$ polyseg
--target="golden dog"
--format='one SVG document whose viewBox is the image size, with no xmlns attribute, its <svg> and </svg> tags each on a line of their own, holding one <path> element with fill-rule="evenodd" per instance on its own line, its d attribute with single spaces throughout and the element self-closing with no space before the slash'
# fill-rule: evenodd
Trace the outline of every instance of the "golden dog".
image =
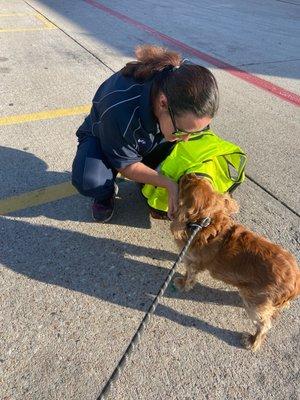
<svg viewBox="0 0 300 400">
<path fill-rule="evenodd" d="M 222 195 L 214 191 L 209 181 L 194 174 L 189 174 L 182 177 L 179 184 L 179 205 L 175 218 L 171 224 L 171 229 L 179 248 L 183 248 L 191 233 L 187 224 L 196 222 L 205 217 L 211 217 L 211 223 L 197 234 L 192 243 L 185 258 L 186 270 L 186 275 L 175 279 L 175 284 L 179 289 L 187 291 L 193 287 L 196 282 L 196 275 L 201 271 L 208 270 L 212 277 L 237 287 L 242 298 L 247 312 L 256 327 L 256 334 L 243 337 L 246 348 L 256 351 L 260 346 L 271 326 L 271 319 L 276 316 L 282 308 L 288 306 L 290 301 L 300 294 L 300 272 L 295 258 L 288 251 L 240 225 L 234 222 L 231 215 L 238 211 L 238 205 L 228 194 Z"/>
</svg>

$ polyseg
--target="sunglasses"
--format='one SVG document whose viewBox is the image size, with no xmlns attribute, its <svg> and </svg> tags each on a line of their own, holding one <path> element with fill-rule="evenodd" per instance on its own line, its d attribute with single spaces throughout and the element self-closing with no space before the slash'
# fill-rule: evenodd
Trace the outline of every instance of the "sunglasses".
<svg viewBox="0 0 300 400">
<path fill-rule="evenodd" d="M 199 130 L 192 132 L 188 132 L 178 128 L 175 121 L 174 114 L 170 106 L 168 106 L 169 115 L 170 115 L 172 123 L 174 128 L 174 132 L 171 134 L 178 137 L 186 135 L 196 135 L 205 130 L 209 129 L 209 125 L 199 131 Z"/>
</svg>

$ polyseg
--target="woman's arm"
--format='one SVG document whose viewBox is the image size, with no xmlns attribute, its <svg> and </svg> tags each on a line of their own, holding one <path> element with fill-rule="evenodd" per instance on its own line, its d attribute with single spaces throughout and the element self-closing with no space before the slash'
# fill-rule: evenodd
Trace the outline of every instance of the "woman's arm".
<svg viewBox="0 0 300 400">
<path fill-rule="evenodd" d="M 127 178 L 137 182 L 142 183 L 150 184 L 154 186 L 163 187 L 167 189 L 169 194 L 168 203 L 168 215 L 172 220 L 174 212 L 177 210 L 178 204 L 178 186 L 176 182 L 160 174 L 156 171 L 150 168 L 141 162 L 137 162 L 123 168 L 118 171 Z"/>
</svg>

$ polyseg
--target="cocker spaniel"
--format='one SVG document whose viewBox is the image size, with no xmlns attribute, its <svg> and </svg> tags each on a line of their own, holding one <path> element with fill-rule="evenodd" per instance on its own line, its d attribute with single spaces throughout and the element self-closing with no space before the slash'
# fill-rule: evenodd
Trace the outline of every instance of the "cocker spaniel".
<svg viewBox="0 0 300 400">
<path fill-rule="evenodd" d="M 194 174 L 189 174 L 182 177 L 179 184 L 179 205 L 175 218 L 171 224 L 171 230 L 178 246 L 182 249 L 190 236 L 189 224 L 197 222 L 206 217 L 210 217 L 212 221 L 209 225 L 198 232 L 189 249 L 185 258 L 186 272 L 184 277 L 175 278 L 175 284 L 179 289 L 187 291 L 191 289 L 196 282 L 196 276 L 201 271 L 208 270 L 213 278 L 220 280 L 236 287 L 244 303 L 246 311 L 256 327 L 255 335 L 248 334 L 244 336 L 243 341 L 246 348 L 256 351 L 261 345 L 271 325 L 272 317 L 276 316 L 281 309 L 289 305 L 289 302 L 300 294 L 300 272 L 295 257 L 280 246 L 236 223 L 231 215 L 238 212 L 238 204 L 227 194 L 223 195 L 215 192 L 208 179 L 199 177 Z"/>
</svg>

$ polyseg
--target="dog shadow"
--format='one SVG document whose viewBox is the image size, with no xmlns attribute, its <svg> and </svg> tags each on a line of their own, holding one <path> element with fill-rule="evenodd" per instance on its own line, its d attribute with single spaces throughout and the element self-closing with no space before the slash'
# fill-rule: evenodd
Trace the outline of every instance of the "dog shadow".
<svg viewBox="0 0 300 400">
<path fill-rule="evenodd" d="M 199 303 L 208 303 L 221 306 L 243 307 L 243 303 L 237 291 L 229 291 L 217 288 L 209 287 L 199 283 L 196 284 L 193 289 L 188 292 L 183 292 L 178 290 L 172 281 L 164 297 L 180 299 L 187 301 L 191 301 Z M 183 326 L 197 329 L 210 334 L 216 337 L 231 346 L 237 348 L 245 348 L 242 344 L 242 333 L 228 329 L 215 326 L 196 317 L 192 317 L 181 313 L 163 304 L 159 304 L 157 309 L 156 314 L 168 319 Z"/>
<path fill-rule="evenodd" d="M 163 304 L 159 304 L 156 310 L 155 314 L 162 317 L 169 319 L 178 324 L 189 328 L 193 328 L 217 337 L 220 340 L 226 343 L 230 346 L 237 348 L 243 349 L 244 347 L 242 343 L 242 335 L 243 333 L 224 328 L 218 327 L 211 324 L 198 318 L 189 316 L 181 313 Z"/>
<path fill-rule="evenodd" d="M 237 307 L 243 307 L 243 302 L 237 291 L 225 290 L 218 288 L 209 287 L 197 282 L 193 288 L 193 289 L 187 292 L 181 291 L 177 289 L 172 281 L 170 288 L 166 296 L 171 298 L 175 297 L 179 299 L 197 302 L 202 303 L 210 303 L 218 305 L 223 305 Z M 199 278 L 201 280 L 201 274 Z"/>
</svg>

